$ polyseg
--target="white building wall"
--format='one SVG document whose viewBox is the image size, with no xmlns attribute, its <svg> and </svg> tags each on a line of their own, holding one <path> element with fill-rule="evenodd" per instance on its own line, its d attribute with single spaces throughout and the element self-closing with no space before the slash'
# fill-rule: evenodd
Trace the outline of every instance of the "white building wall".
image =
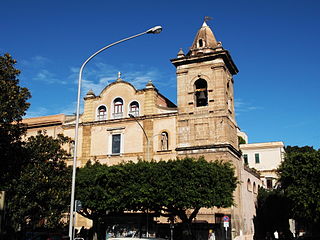
<svg viewBox="0 0 320 240">
<path fill-rule="evenodd" d="M 272 187 L 276 186 L 276 181 L 278 177 L 276 171 L 279 166 L 284 159 L 284 146 L 283 142 L 268 142 L 264 143 L 241 144 L 240 146 L 243 156 L 242 158 L 245 163 L 245 156 L 247 156 L 248 167 L 256 169 L 260 173 L 263 186 L 267 188 L 267 180 L 272 181 Z M 259 162 L 256 161 L 256 157 L 257 153 L 259 158 Z"/>
</svg>

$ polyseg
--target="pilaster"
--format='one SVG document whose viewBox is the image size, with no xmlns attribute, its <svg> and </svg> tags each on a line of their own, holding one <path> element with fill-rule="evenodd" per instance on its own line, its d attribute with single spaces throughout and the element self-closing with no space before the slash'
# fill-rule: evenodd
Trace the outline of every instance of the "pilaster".
<svg viewBox="0 0 320 240">
<path fill-rule="evenodd" d="M 82 149 L 81 164 L 84 165 L 88 161 L 90 157 L 91 145 L 91 126 L 89 125 L 87 126 L 83 126 L 82 137 Z"/>
</svg>

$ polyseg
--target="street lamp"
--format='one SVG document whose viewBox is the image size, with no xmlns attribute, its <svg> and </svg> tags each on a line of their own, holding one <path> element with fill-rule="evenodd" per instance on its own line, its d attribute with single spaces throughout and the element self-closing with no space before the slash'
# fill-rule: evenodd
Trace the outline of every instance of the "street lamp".
<svg viewBox="0 0 320 240">
<path fill-rule="evenodd" d="M 89 61 L 98 54 L 103 51 L 111 47 L 120 43 L 140 36 L 146 34 L 157 34 L 161 32 L 163 27 L 159 26 L 155 26 L 155 27 L 149 29 L 143 32 L 123 39 L 115 42 L 104 47 L 99 50 L 90 56 L 82 65 L 79 72 L 78 84 L 77 103 L 76 116 L 75 131 L 74 150 L 73 161 L 72 182 L 71 196 L 70 211 L 69 230 L 69 234 L 70 240 L 74 239 L 73 238 L 73 222 L 75 195 L 75 187 L 76 169 L 77 159 L 78 137 L 79 122 L 80 110 L 80 99 L 81 91 L 82 73 L 84 68 Z"/>
</svg>

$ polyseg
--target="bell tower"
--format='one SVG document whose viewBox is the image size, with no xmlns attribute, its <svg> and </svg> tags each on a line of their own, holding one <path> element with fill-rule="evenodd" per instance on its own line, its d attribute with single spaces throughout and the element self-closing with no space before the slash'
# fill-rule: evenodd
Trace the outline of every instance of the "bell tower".
<svg viewBox="0 0 320 240">
<path fill-rule="evenodd" d="M 212 153 L 213 155 L 209 158 L 224 159 L 239 159 L 237 131 L 234 109 L 233 75 L 237 74 L 238 70 L 228 51 L 223 48 L 222 43 L 217 41 L 210 27 L 204 22 L 198 31 L 189 52 L 186 54 L 180 49 L 176 58 L 171 60 L 172 64 L 176 67 L 178 115 L 177 120 L 177 150 L 178 155 Z"/>
</svg>

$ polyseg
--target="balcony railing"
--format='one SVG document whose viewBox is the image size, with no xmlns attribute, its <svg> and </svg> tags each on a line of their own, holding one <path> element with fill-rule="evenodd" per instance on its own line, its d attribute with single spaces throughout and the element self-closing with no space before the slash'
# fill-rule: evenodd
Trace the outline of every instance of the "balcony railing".
<svg viewBox="0 0 320 240">
<path fill-rule="evenodd" d="M 129 114 L 131 114 L 135 117 L 139 116 L 139 111 L 129 111 Z"/>
<path fill-rule="evenodd" d="M 123 117 L 123 112 L 119 112 L 121 113 L 113 113 L 113 117 L 114 119 L 118 119 Z"/>
</svg>

